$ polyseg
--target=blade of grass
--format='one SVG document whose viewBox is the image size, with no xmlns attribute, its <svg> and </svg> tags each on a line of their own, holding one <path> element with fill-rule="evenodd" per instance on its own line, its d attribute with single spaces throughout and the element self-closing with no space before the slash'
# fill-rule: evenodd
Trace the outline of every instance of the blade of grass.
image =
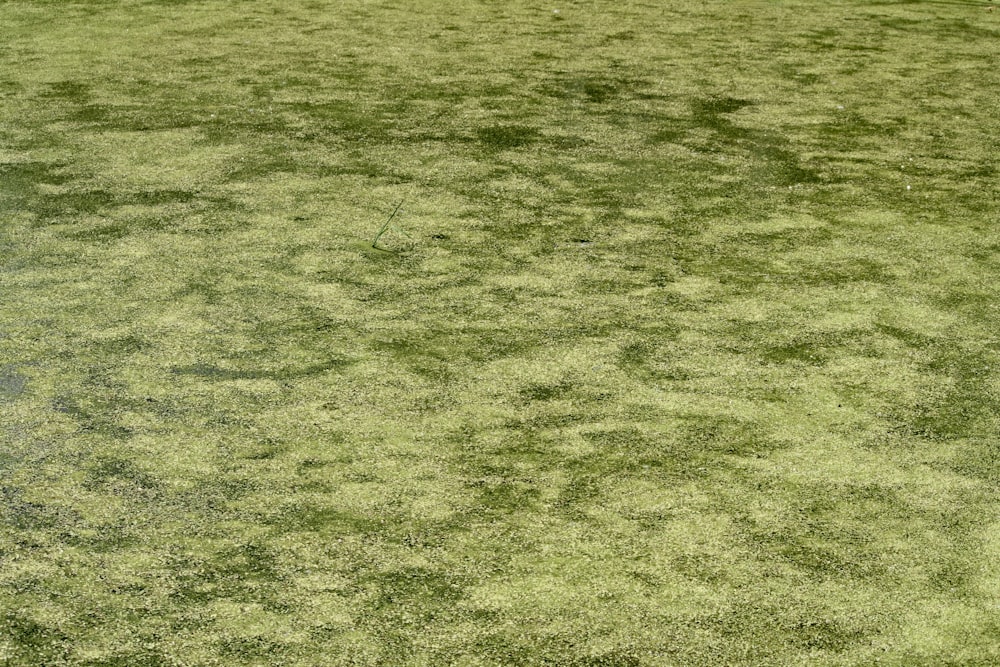
<svg viewBox="0 0 1000 667">
<path fill-rule="evenodd" d="M 372 244 L 372 248 L 388 252 L 393 252 L 393 251 L 383 248 L 378 247 L 377 244 L 382 235 L 387 231 L 390 224 L 397 214 L 405 200 L 405 199 L 399 202 L 391 214 L 379 230 L 374 239 Z"/>
</svg>

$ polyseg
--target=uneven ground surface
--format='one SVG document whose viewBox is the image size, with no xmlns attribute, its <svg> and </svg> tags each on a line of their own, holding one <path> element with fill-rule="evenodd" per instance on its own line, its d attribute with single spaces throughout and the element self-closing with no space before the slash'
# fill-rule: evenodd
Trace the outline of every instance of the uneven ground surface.
<svg viewBox="0 0 1000 667">
<path fill-rule="evenodd" d="M 1000 13 L 979 2 L 465 1 L 52 2 L 0 1 L 0 662 L 11 665 L 571 665 L 575 666 L 1000 665 L 1000 317 L 998 197 Z M 371 243 L 399 202 L 404 202 L 373 250 Z"/>
</svg>

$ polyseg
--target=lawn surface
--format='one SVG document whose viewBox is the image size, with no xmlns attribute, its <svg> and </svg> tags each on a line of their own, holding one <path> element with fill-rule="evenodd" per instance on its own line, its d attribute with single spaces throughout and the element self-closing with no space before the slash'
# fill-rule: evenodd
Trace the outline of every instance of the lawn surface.
<svg viewBox="0 0 1000 667">
<path fill-rule="evenodd" d="M 519 1 L 4 1 L 0 13 L 0 663 L 16 666 L 353 665 L 785 666 L 994 666 L 1000 663 L 1000 242 L 998 203 L 1000 13 L 979 2 Z"/>
</svg>

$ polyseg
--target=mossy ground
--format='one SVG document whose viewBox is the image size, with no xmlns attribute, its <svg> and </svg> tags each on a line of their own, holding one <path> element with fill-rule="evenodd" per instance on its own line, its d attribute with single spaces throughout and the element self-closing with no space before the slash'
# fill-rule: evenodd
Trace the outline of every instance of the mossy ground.
<svg viewBox="0 0 1000 667">
<path fill-rule="evenodd" d="M 657 2 L 206 1 L 23 2 L 0 2 L 0 492 L 0 660 L 11 665 L 571 665 L 575 666 L 1000 665 L 1000 244 L 998 199 L 1000 13 L 979 2 Z M 374 250 L 370 242 L 399 201 L 405 204 Z"/>
</svg>

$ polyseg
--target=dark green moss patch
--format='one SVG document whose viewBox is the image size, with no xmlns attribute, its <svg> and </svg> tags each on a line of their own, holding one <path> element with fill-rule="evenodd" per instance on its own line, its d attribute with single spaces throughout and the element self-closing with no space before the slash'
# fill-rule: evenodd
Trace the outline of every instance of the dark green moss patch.
<svg viewBox="0 0 1000 667">
<path fill-rule="evenodd" d="M 24 490 L 16 487 L 2 486 L 0 490 L 0 518 L 5 524 L 21 530 L 38 530 L 69 526 L 77 522 L 79 518 L 71 511 L 28 500 L 24 496 Z"/>
<path fill-rule="evenodd" d="M 696 99 L 692 105 L 695 119 L 712 127 L 728 124 L 730 122 L 719 117 L 723 114 L 731 114 L 753 105 L 753 101 L 726 96 Z"/>
<path fill-rule="evenodd" d="M 86 479 L 83 483 L 84 488 L 91 490 L 101 490 L 127 494 L 148 492 L 156 490 L 159 485 L 153 476 L 141 469 L 133 462 L 126 459 L 114 457 L 100 457 L 88 467 Z"/>
<path fill-rule="evenodd" d="M 211 559 L 195 559 L 177 562 L 173 578 L 177 585 L 172 595 L 189 603 L 206 602 L 216 599 L 230 599 L 248 602 L 271 603 L 275 592 L 282 582 L 274 556 L 270 550 L 256 543 L 248 542 L 221 550 Z"/>
<path fill-rule="evenodd" d="M 494 150 L 502 150 L 520 148 L 534 143 L 538 139 L 539 133 L 538 128 L 520 125 L 499 125 L 479 128 L 476 133 L 479 141 L 484 147 Z"/>
<path fill-rule="evenodd" d="M 279 381 L 296 379 L 321 374 L 340 369 L 349 365 L 354 362 L 345 358 L 332 358 L 326 361 L 298 368 L 267 370 L 269 369 L 231 369 L 211 364 L 199 363 L 172 368 L 172 372 L 178 375 L 221 381 L 267 379 Z"/>
<path fill-rule="evenodd" d="M 169 667 L 171 660 L 167 654 L 156 650 L 143 649 L 132 651 L 118 651 L 107 657 L 88 659 L 80 663 L 81 666 L 90 667 Z"/>
<path fill-rule="evenodd" d="M 273 520 L 273 524 L 282 530 L 322 532 L 352 534 L 371 534 L 384 528 L 384 524 L 372 517 L 330 507 L 307 506 L 293 508 L 280 512 Z"/>
<path fill-rule="evenodd" d="M 425 567 L 408 567 L 367 576 L 363 580 L 363 584 L 372 588 L 375 595 L 371 603 L 372 607 L 385 613 L 402 615 L 419 610 L 419 603 L 443 606 L 454 603 L 465 596 L 464 586 L 461 578 Z M 432 613 L 431 609 L 423 613 Z"/>
<path fill-rule="evenodd" d="M 93 214 L 110 211 L 123 206 L 156 206 L 191 202 L 196 196 L 195 192 L 180 190 L 168 190 L 146 191 L 124 194 L 102 190 L 93 190 L 82 192 L 70 192 L 43 196 L 36 199 L 33 209 L 42 220 L 62 219 L 83 214 Z"/>
<path fill-rule="evenodd" d="M 89 396 L 87 400 L 80 400 L 72 395 L 57 396 L 52 403 L 52 407 L 56 412 L 64 414 L 75 420 L 81 430 L 85 432 L 94 432 L 118 439 L 128 439 L 133 433 L 132 429 L 119 423 L 114 396 L 98 395 Z"/>
<path fill-rule="evenodd" d="M 573 383 L 568 380 L 562 380 L 555 383 L 534 383 L 522 388 L 519 392 L 522 399 L 527 402 L 538 401 L 547 401 L 562 397 L 573 389 Z"/>
<path fill-rule="evenodd" d="M 53 83 L 47 85 L 42 97 L 68 100 L 76 102 L 85 101 L 91 97 L 91 84 L 79 81 L 66 80 Z"/>
<path fill-rule="evenodd" d="M 69 638 L 62 632 L 56 628 L 37 622 L 30 617 L 13 611 L 7 611 L 0 620 L 0 626 L 4 635 L 12 645 L 13 655 L 9 657 L 24 664 L 39 664 L 60 659 L 66 655 L 67 649 L 65 645 Z"/>
<path fill-rule="evenodd" d="M 506 478 L 486 478 L 474 480 L 467 483 L 470 488 L 475 491 L 477 503 L 487 512 L 511 512 L 530 509 L 534 506 L 539 496 L 539 490 L 528 481 Z"/>
<path fill-rule="evenodd" d="M 28 379 L 16 370 L 16 367 L 10 366 L 0 368 L 0 401 L 16 399 L 26 391 L 28 384 Z"/>
<path fill-rule="evenodd" d="M 31 209 L 39 196 L 37 186 L 47 184 L 60 186 L 73 178 L 64 171 L 61 165 L 44 162 L 16 162 L 14 163 L 0 163 L 0 211 L 8 213 Z"/>
</svg>

